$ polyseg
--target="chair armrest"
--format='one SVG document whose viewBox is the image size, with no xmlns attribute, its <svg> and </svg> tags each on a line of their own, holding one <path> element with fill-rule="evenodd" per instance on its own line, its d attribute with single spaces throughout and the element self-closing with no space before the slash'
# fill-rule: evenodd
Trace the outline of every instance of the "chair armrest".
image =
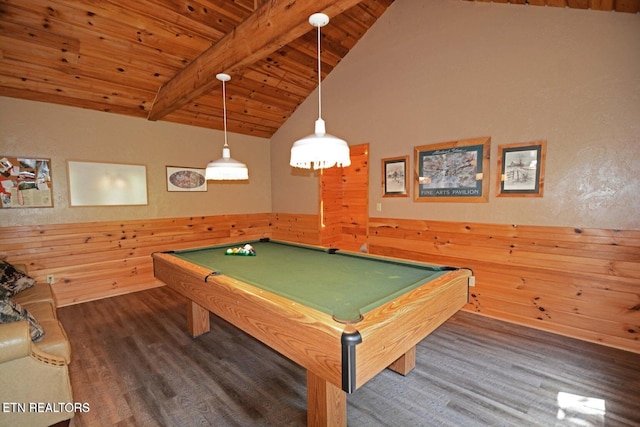
<svg viewBox="0 0 640 427">
<path fill-rule="evenodd" d="M 31 352 L 31 341 L 28 321 L 20 321 L 3 324 L 0 324 L 0 363 L 24 357 L 29 356 Z"/>
</svg>

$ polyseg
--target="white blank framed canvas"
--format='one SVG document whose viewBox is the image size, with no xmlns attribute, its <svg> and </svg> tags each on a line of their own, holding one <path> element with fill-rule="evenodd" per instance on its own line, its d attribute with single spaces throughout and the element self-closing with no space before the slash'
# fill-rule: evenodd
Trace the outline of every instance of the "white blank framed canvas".
<svg viewBox="0 0 640 427">
<path fill-rule="evenodd" d="M 127 164 L 105 163 L 87 161 L 67 161 L 68 171 L 70 206 L 110 206 L 133 205 L 148 205 L 146 165 Z"/>
</svg>

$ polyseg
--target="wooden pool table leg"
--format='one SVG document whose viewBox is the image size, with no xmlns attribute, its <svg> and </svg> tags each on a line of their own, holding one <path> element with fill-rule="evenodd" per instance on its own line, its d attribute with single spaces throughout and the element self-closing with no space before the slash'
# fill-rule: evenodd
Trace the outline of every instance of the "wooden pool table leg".
<svg viewBox="0 0 640 427">
<path fill-rule="evenodd" d="M 307 426 L 312 427 L 321 427 L 333 426 L 338 427 L 347 425 L 347 402 L 346 393 L 340 388 L 330 383 L 308 370 L 307 371 Z"/>
<path fill-rule="evenodd" d="M 201 306 L 192 301 L 191 300 L 187 308 L 187 319 L 188 327 L 189 331 L 194 338 L 210 331 L 210 320 L 209 311 Z"/>
<path fill-rule="evenodd" d="M 402 375 L 406 375 L 415 367 L 416 363 L 416 347 L 414 346 L 408 351 L 390 365 L 389 364 L 388 368 Z"/>
</svg>

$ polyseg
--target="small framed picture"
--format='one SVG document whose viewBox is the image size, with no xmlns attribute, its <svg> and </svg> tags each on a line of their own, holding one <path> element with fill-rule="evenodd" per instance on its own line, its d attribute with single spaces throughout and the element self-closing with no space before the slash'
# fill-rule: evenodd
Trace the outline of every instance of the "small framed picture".
<svg viewBox="0 0 640 427">
<path fill-rule="evenodd" d="M 533 142 L 504 145 L 498 146 L 498 168 L 500 172 L 497 183 L 497 197 L 543 197 L 544 183 L 544 174 L 546 154 L 546 141 L 542 140 Z"/>
<path fill-rule="evenodd" d="M 207 192 L 207 182 L 205 178 L 205 169 L 171 166 L 166 166 L 167 184 L 167 191 L 172 192 Z"/>
<path fill-rule="evenodd" d="M 401 157 L 386 158 L 382 160 L 382 181 L 383 197 L 408 197 L 409 193 L 407 175 L 408 177 L 408 172 L 409 156 L 399 156 Z"/>
</svg>

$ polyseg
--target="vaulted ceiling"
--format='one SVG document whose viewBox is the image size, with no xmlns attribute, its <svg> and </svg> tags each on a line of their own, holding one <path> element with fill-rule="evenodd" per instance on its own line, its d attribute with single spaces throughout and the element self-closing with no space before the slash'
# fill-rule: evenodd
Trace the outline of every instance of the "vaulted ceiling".
<svg viewBox="0 0 640 427">
<path fill-rule="evenodd" d="M 330 23 L 322 29 L 322 76 L 326 76 L 395 0 L 0 0 L 0 96 L 4 96 L 79 107 L 155 120 L 162 120 L 222 130 L 222 103 L 221 84 L 214 76 L 222 71 L 233 77 L 227 84 L 228 129 L 233 132 L 269 138 L 317 86 L 317 30 L 308 23 L 308 16 L 315 12 L 324 12 L 331 17 Z M 639 13 L 640 0 L 492 0 L 496 2 Z"/>
</svg>

